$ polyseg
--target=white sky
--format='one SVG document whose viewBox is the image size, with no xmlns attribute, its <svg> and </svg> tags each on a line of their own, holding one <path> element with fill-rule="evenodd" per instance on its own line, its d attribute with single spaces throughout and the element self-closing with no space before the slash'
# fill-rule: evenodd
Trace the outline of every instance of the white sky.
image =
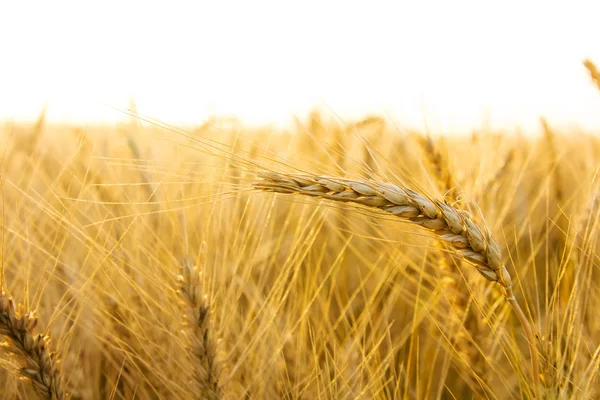
<svg viewBox="0 0 600 400">
<path fill-rule="evenodd" d="M 480 126 L 485 119 L 494 127 L 537 129 L 541 114 L 557 125 L 576 124 L 587 129 L 600 130 L 600 94 L 591 83 L 581 61 L 588 56 L 600 65 L 600 3 L 596 1 L 319 1 L 211 1 L 104 1 L 22 1 L 0 1 L 0 119 L 34 118 L 47 102 L 49 118 L 56 121 L 113 121 L 124 117 L 106 105 L 126 107 L 133 97 L 140 112 L 173 124 L 201 123 L 210 113 L 236 115 L 251 123 L 290 121 L 293 114 L 303 117 L 316 105 L 326 106 L 344 117 L 359 117 L 371 112 L 388 113 L 405 126 L 422 127 L 425 118 L 432 130 L 455 131 Z"/>
</svg>

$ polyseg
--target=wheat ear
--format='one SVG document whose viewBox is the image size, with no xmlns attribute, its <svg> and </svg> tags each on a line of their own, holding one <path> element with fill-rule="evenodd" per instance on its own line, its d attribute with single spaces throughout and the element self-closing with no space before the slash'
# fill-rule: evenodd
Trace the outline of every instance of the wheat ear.
<svg viewBox="0 0 600 400">
<path fill-rule="evenodd" d="M 452 204 L 460 200 L 460 194 L 454 179 L 453 175 L 450 171 L 448 160 L 442 153 L 439 148 L 434 142 L 431 136 L 423 136 L 415 134 L 414 138 L 421 148 L 426 160 L 428 161 L 431 173 L 436 180 L 435 185 Z"/>
<path fill-rule="evenodd" d="M 1 290 L 0 295 L 0 334 L 8 340 L 4 344 L 4 348 L 10 352 L 22 357 L 26 365 L 20 369 L 20 373 L 31 382 L 37 395 L 42 399 L 55 400 L 67 399 L 68 395 L 62 387 L 62 385 L 58 363 L 55 353 L 50 352 L 48 346 L 49 336 L 41 334 L 34 336 L 32 332 L 37 324 L 38 320 L 33 313 L 25 313 L 15 309 L 14 301 Z"/>
<path fill-rule="evenodd" d="M 200 294 L 200 277 L 201 271 L 186 259 L 181 268 L 181 274 L 178 279 L 179 283 L 179 292 L 188 309 L 188 324 L 191 331 L 189 335 L 192 343 L 192 351 L 195 358 L 195 365 L 194 376 L 200 391 L 202 399 L 217 399 L 221 398 L 221 388 L 219 382 L 219 377 L 218 368 L 216 360 L 216 344 L 214 343 L 213 332 L 210 326 L 209 309 L 205 297 Z"/>
<path fill-rule="evenodd" d="M 356 204 L 374 208 L 424 228 L 434 233 L 438 239 L 445 243 L 452 254 L 474 265 L 484 278 L 500 284 L 507 300 L 517 315 L 527 337 L 531 359 L 535 393 L 539 391 L 539 356 L 535 347 L 535 341 L 532 328 L 514 296 L 511 277 L 506 267 L 502 264 L 500 247 L 487 228 L 479 226 L 467 212 L 459 210 L 441 201 L 429 198 L 410 189 L 383 182 L 314 175 L 306 175 L 266 172 L 259 175 L 263 179 L 253 184 L 255 188 L 265 191 L 290 194 L 294 193 L 331 200 Z"/>
<path fill-rule="evenodd" d="M 587 59 L 583 62 L 584 65 L 587 69 L 590 76 L 590 77 L 599 90 L 600 90 L 600 73 L 598 69 L 594 63 L 591 60 Z"/>
</svg>

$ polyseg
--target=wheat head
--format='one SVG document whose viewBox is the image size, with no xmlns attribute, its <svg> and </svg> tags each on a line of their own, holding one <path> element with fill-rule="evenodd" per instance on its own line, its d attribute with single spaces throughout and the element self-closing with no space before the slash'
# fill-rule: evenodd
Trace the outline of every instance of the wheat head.
<svg viewBox="0 0 600 400">
<path fill-rule="evenodd" d="M 57 359 L 55 353 L 49 352 L 48 343 L 50 339 L 47 335 L 40 334 L 35 337 L 32 333 L 37 324 L 38 320 L 32 313 L 26 313 L 16 310 L 13 300 L 1 290 L 0 295 L 0 335 L 4 336 L 7 340 L 4 345 L 5 349 L 12 353 L 21 357 L 25 364 L 20 370 L 21 375 L 31 381 L 35 391 L 41 399 L 56 400 L 68 399 L 68 395 L 63 388 Z"/>
<path fill-rule="evenodd" d="M 254 183 L 254 187 L 261 190 L 283 193 L 296 193 L 336 201 L 358 204 L 379 209 L 384 212 L 431 231 L 442 241 L 447 244 L 454 255 L 474 265 L 483 277 L 491 281 L 497 282 L 506 289 L 510 289 L 512 285 L 511 277 L 501 260 L 501 253 L 499 245 L 492 237 L 488 229 L 479 226 L 467 212 L 456 209 L 441 201 L 431 199 L 412 190 L 391 184 L 369 180 L 356 180 L 334 177 L 310 175 L 300 175 L 266 172 L 259 175 L 264 179 Z"/>
<path fill-rule="evenodd" d="M 194 266 L 187 259 L 181 267 L 181 273 L 178 279 L 180 296 L 187 307 L 187 315 L 189 330 L 189 337 L 191 341 L 191 350 L 195 364 L 194 376 L 199 390 L 203 399 L 217 399 L 222 397 L 222 393 L 219 380 L 218 364 L 216 360 L 216 345 L 209 317 L 210 310 L 205 298 L 200 292 L 200 276 L 201 272 L 198 266 Z"/>
</svg>

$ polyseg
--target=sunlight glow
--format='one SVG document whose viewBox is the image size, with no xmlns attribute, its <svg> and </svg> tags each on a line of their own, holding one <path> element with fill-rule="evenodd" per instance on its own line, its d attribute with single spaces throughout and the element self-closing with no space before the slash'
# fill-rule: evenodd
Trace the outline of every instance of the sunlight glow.
<svg viewBox="0 0 600 400">
<path fill-rule="evenodd" d="M 235 115 L 250 123 L 286 123 L 294 114 L 302 118 L 317 105 L 347 118 L 359 118 L 369 113 L 388 114 L 405 126 L 423 129 L 425 119 L 431 130 L 448 132 L 469 130 L 484 123 L 499 128 L 537 129 L 541 114 L 557 125 L 574 125 L 590 130 L 600 130 L 600 96 L 581 64 L 586 57 L 600 63 L 600 26 L 597 22 L 597 8 L 592 1 L 538 2 L 425 1 L 417 2 L 378 1 L 368 2 L 328 1 L 261 1 L 145 2 L 141 1 L 67 2 L 3 2 L 0 6 L 0 119 L 18 120 L 35 118 L 44 104 L 48 104 L 48 119 L 65 122 L 115 121 L 124 116 L 106 105 L 126 108 L 134 98 L 140 112 L 174 124 L 200 123 L 210 115 Z"/>
</svg>

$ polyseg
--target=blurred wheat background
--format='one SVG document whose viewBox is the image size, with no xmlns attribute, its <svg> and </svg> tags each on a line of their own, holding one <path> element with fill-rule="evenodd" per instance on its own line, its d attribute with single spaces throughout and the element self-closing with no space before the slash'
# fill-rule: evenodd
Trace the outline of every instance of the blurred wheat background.
<svg viewBox="0 0 600 400">
<path fill-rule="evenodd" d="M 0 3 L 0 285 L 0 399 L 600 399 L 600 178 L 600 74 L 597 68 L 599 27 L 593 2 L 456 1 L 388 2 L 305 1 L 296 4 L 266 0 L 203 2 L 53 1 Z"/>
<path fill-rule="evenodd" d="M 539 122 L 545 133 L 537 138 L 478 130 L 468 137 L 452 138 L 407 131 L 377 116 L 348 122 L 314 112 L 290 131 L 250 130 L 233 121 L 215 119 L 189 132 L 137 115 L 132 105 L 130 121 L 113 127 L 79 129 L 46 124 L 43 113 L 34 125 L 6 125 L 3 132 L 2 177 L 2 288 L 21 308 L 4 305 L 3 333 L 7 349 L 1 360 L 0 379 L 3 399 L 31 398 L 36 390 L 43 398 L 117 399 L 186 398 L 316 399 L 531 398 L 538 392 L 544 398 L 592 399 L 599 397 L 600 321 L 596 318 L 600 300 L 598 260 L 598 169 L 600 153 L 599 138 L 583 133 L 557 131 L 544 119 Z M 534 329 L 541 381 L 537 390 L 530 370 L 527 338 L 498 286 L 482 278 L 473 266 L 454 257 L 426 231 L 359 206 L 291 195 L 263 193 L 252 188 L 261 171 L 304 172 L 355 179 L 373 179 L 408 187 L 466 211 L 487 225 L 502 249 L 502 259 L 513 278 L 515 293 Z M 24 322 L 23 329 L 46 335 L 54 364 L 41 376 L 47 362 L 34 357 L 14 319 L 32 311 L 40 318 L 36 328 Z M 49 379 L 60 379 L 60 392 L 49 389 Z M 586 62 L 596 85 L 599 81 L 592 62 Z"/>
</svg>

